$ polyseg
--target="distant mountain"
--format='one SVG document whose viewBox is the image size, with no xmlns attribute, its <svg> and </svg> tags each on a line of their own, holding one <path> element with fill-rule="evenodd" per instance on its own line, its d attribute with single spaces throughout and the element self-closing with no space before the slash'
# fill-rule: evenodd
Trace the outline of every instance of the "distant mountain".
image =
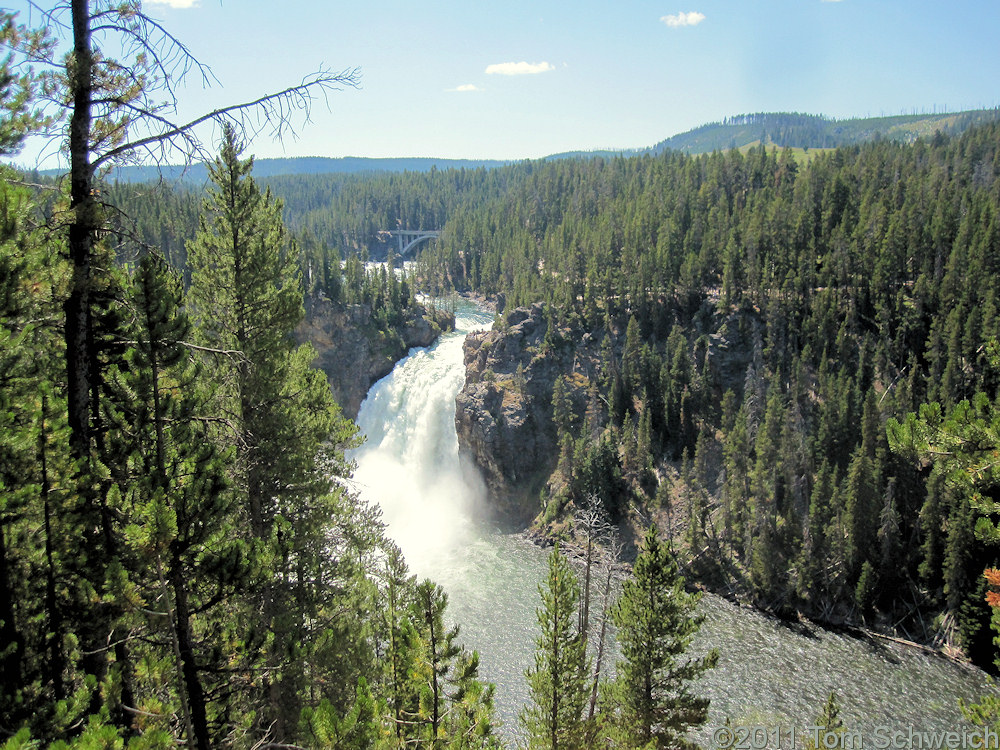
<svg viewBox="0 0 1000 750">
<path fill-rule="evenodd" d="M 649 150 L 655 154 L 669 149 L 695 154 L 729 150 L 759 143 L 781 147 L 804 148 L 833 148 L 882 138 L 910 143 L 920 137 L 932 137 L 937 130 L 948 135 L 961 132 L 973 125 L 1000 119 L 1000 108 L 951 113 L 837 120 L 820 116 L 794 113 L 763 113 L 744 115 L 728 118 L 722 122 L 707 124 L 660 142 Z"/>
<path fill-rule="evenodd" d="M 470 169 L 499 167 L 509 162 L 494 160 L 467 160 L 432 158 L 374 158 L 352 157 L 335 158 L 319 157 L 293 157 L 289 158 L 263 158 L 254 160 L 254 177 L 258 179 L 281 175 L 338 174 L 356 174 L 370 172 L 402 172 L 406 171 L 423 172 L 433 169 Z M 109 178 L 111 181 L 130 182 L 154 182 L 162 177 L 165 181 L 198 184 L 207 181 L 208 173 L 205 165 L 200 163 L 185 167 L 176 165 L 156 166 L 127 166 L 113 170 Z M 44 170 L 41 175 L 59 175 L 64 170 Z"/>
<path fill-rule="evenodd" d="M 1000 119 L 1000 108 L 950 113 L 836 120 L 821 116 L 795 113 L 763 113 L 739 115 L 720 122 L 707 124 L 664 140 L 649 148 L 614 150 L 574 151 L 550 155 L 544 160 L 630 156 L 674 150 L 696 155 L 759 144 L 806 149 L 832 148 L 882 138 L 910 143 L 920 137 L 930 138 L 938 131 L 947 134 L 959 133 L 971 126 Z M 430 158 L 296 157 L 255 160 L 254 176 L 263 178 L 281 175 L 339 174 L 356 174 L 376 172 L 423 172 L 431 170 L 493 168 L 512 162 L 497 160 L 467 160 Z M 116 169 L 110 179 L 124 182 L 151 182 L 163 177 L 166 181 L 199 184 L 208 180 L 207 169 L 203 163 L 184 168 L 180 166 L 132 166 Z M 58 175 L 63 170 L 44 170 L 43 175 Z"/>
</svg>

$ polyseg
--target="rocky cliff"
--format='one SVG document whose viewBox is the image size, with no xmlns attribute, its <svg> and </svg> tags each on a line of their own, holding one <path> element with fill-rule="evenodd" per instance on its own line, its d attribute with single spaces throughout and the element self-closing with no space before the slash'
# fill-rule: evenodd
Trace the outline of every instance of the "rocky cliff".
<svg viewBox="0 0 1000 750">
<path fill-rule="evenodd" d="M 579 347 L 550 325 L 542 305 L 537 304 L 529 308 L 519 308 L 508 312 L 497 329 L 468 335 L 464 345 L 466 384 L 456 398 L 456 427 L 461 451 L 480 468 L 494 505 L 501 519 L 520 525 L 528 523 L 540 510 L 539 495 L 556 466 L 558 455 L 555 429 L 552 417 L 552 393 L 556 377 L 576 372 L 589 383 L 591 360 L 577 356 Z"/>
<path fill-rule="evenodd" d="M 346 415 L 354 419 L 371 385 L 391 372 L 396 362 L 403 358 L 412 347 L 431 346 L 442 331 L 454 328 L 454 315 L 442 310 L 430 310 L 421 306 L 409 311 L 401 326 L 388 330 L 381 329 L 375 323 L 370 305 L 341 305 L 322 298 L 308 305 L 306 317 L 296 330 L 297 341 L 310 343 L 318 350 L 315 364 L 326 374 L 335 397 Z"/>
<path fill-rule="evenodd" d="M 528 525 L 542 510 L 541 496 L 565 495 L 569 478 L 558 471 L 559 449 L 553 417 L 552 399 L 555 380 L 562 375 L 577 426 L 587 425 L 595 445 L 607 425 L 608 394 L 598 392 L 608 364 L 602 360 L 614 356 L 613 370 L 620 367 L 624 332 L 617 327 L 588 331 L 555 324 L 540 303 L 528 308 L 511 309 L 492 330 L 468 335 L 464 347 L 467 382 L 456 398 L 456 424 L 460 450 L 480 468 L 498 516 L 518 526 Z M 709 371 L 715 399 L 729 389 L 740 392 L 755 345 L 760 347 L 756 314 L 736 313 L 722 316 L 706 305 L 703 316 Z"/>
</svg>

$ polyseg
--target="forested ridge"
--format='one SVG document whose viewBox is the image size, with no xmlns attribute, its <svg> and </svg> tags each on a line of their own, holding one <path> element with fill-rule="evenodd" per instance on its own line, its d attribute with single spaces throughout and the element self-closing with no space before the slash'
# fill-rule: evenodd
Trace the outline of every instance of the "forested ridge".
<svg viewBox="0 0 1000 750">
<path fill-rule="evenodd" d="M 671 153 L 658 158 L 535 165 L 519 187 L 489 206 L 454 213 L 440 245 L 422 260 L 439 273 L 478 289 L 506 295 L 508 305 L 547 302 L 552 346 L 573 345 L 586 331 L 602 340 L 601 368 L 591 383 L 566 376 L 559 385 L 596 390 L 603 398 L 577 398 L 577 411 L 563 415 L 558 442 L 572 444 L 554 470 L 542 517 L 557 518 L 559 507 L 599 488 L 617 515 L 634 499 L 643 507 L 686 519 L 678 528 L 689 563 L 702 579 L 742 591 L 766 606 L 855 622 L 890 622 L 912 638 L 955 641 L 986 664 L 991 650 L 982 569 L 996 554 L 974 539 L 968 499 L 922 465 L 887 448 L 884 424 L 935 401 L 947 409 L 980 391 L 995 400 L 998 374 L 986 356 L 986 343 L 998 336 L 996 284 L 1000 251 L 997 172 L 1000 129 L 988 126 L 907 146 L 883 142 L 835 150 L 802 170 L 789 154 L 727 152 L 695 159 Z"/>
<path fill-rule="evenodd" d="M 888 450 L 884 425 L 933 401 L 948 408 L 980 391 L 995 399 L 998 375 L 986 357 L 985 343 L 999 335 L 996 284 L 999 256 L 996 124 L 906 145 L 885 141 L 836 149 L 802 167 L 788 151 L 719 152 L 697 158 L 671 152 L 655 156 L 528 162 L 503 168 L 369 176 L 272 178 L 268 183 L 284 200 L 288 224 L 345 254 L 378 251 L 378 230 L 394 227 L 445 229 L 417 260 L 420 283 L 434 293 L 453 288 L 500 296 L 509 308 L 543 301 L 551 327 L 548 345 L 574 347 L 586 332 L 601 350 L 599 371 L 582 380 L 567 371 L 558 388 L 576 387 L 574 412 L 562 415 L 544 494 L 532 512 L 549 523 L 590 492 L 601 491 L 615 517 L 633 501 L 662 518 L 699 579 L 748 596 L 765 606 L 837 621 L 893 624 L 900 636 L 962 647 L 984 664 L 990 660 L 989 614 L 979 573 L 994 557 L 972 535 L 973 510 L 928 467 Z"/>
<path fill-rule="evenodd" d="M 651 149 L 654 153 L 670 149 L 692 154 L 743 147 L 756 143 L 801 149 L 826 148 L 855 145 L 878 139 L 886 139 L 910 144 L 919 137 L 931 137 L 937 130 L 946 134 L 958 134 L 972 125 L 996 121 L 998 114 L 997 109 L 963 111 L 840 119 L 797 113 L 756 113 L 729 117 L 720 122 L 706 124 L 662 141 Z"/>
</svg>

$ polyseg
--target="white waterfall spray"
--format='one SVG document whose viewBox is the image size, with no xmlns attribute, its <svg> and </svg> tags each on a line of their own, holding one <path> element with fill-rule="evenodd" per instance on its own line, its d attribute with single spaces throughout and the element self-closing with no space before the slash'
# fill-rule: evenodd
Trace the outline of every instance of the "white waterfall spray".
<svg viewBox="0 0 1000 750">
<path fill-rule="evenodd" d="M 434 347 L 416 350 L 389 375 L 372 387 L 359 412 L 358 423 L 368 440 L 356 453 L 355 482 L 366 498 L 381 506 L 390 536 L 399 544 L 411 568 L 420 575 L 434 575 L 446 560 L 455 556 L 476 537 L 475 521 L 482 507 L 484 492 L 478 475 L 460 462 L 454 424 L 456 396 L 464 381 L 461 350 L 466 333 L 487 327 L 491 321 L 485 314 L 466 312 L 456 318 L 456 332 L 444 335 Z"/>
</svg>

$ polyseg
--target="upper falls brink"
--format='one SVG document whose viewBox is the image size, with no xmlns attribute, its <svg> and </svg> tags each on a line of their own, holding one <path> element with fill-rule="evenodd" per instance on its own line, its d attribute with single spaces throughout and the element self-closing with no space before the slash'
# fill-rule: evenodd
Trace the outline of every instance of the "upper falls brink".
<svg viewBox="0 0 1000 750">
<path fill-rule="evenodd" d="M 315 365 L 326 374 L 335 398 L 346 416 L 356 420 L 361 403 L 372 385 L 390 372 L 411 348 L 431 346 L 442 332 L 454 328 L 455 319 L 452 313 L 439 309 L 429 309 L 418 305 L 394 331 L 383 331 L 374 324 L 371 305 L 344 305 L 321 299 L 308 304 L 306 317 L 296 330 L 297 341 L 311 343 L 317 351 Z"/>
</svg>

